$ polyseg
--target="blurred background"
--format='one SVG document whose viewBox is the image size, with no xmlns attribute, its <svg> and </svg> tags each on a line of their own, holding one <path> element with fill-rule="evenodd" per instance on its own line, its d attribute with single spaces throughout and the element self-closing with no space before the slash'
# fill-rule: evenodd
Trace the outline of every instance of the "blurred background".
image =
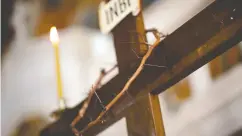
<svg viewBox="0 0 242 136">
<path fill-rule="evenodd" d="M 49 33 L 50 27 L 55 26 L 57 27 L 60 39 L 60 59 L 64 96 L 68 107 L 72 107 L 79 103 L 86 98 L 89 89 L 98 76 L 101 68 L 109 69 L 117 63 L 112 36 L 101 34 L 98 25 L 98 18 L 97 11 L 100 0 L 2 0 L 1 6 L 2 10 L 1 33 L 1 82 L 1 136 L 37 136 L 39 131 L 47 124 L 53 121 L 49 114 L 58 108 L 58 99 L 56 91 L 55 61 L 53 48 L 49 39 Z M 217 135 L 222 136 L 231 135 L 242 128 L 242 66 L 241 62 L 242 58 L 242 43 L 240 43 L 212 61 L 199 69 L 163 93 L 159 95 L 165 128 L 167 136 L 174 136 L 178 135 L 191 136 L 197 135 L 206 136 L 213 136 Z M 144 20 L 146 28 L 156 28 L 162 32 L 167 34 L 171 33 L 206 7 L 211 4 L 214 0 L 143 0 L 143 8 Z M 123 119 L 98 135 L 103 136 L 110 136 L 119 134 L 122 136 L 127 136 L 125 119 Z M 107 78 L 109 79 L 116 75 L 118 72 L 117 70 Z"/>
</svg>

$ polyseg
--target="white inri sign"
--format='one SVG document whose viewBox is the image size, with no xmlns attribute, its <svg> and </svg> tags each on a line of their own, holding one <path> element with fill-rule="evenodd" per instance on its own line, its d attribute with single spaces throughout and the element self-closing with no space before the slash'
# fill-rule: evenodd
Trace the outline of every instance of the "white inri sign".
<svg viewBox="0 0 242 136">
<path fill-rule="evenodd" d="M 99 23 L 101 31 L 101 32 L 106 33 L 110 32 L 117 24 L 123 20 L 126 16 L 132 12 L 134 16 L 138 15 L 138 14 L 140 11 L 140 0 L 111 0 L 107 3 L 103 2 L 100 3 L 99 8 Z"/>
</svg>

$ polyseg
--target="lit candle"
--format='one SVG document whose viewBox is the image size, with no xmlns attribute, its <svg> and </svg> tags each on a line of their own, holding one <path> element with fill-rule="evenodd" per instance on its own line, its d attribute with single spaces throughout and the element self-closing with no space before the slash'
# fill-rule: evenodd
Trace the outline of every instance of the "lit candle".
<svg viewBox="0 0 242 136">
<path fill-rule="evenodd" d="M 60 67 L 59 52 L 59 38 L 57 30 L 55 26 L 53 26 L 52 28 L 51 26 L 50 33 L 50 40 L 53 46 L 55 54 L 56 71 L 57 83 L 57 91 L 59 102 L 60 109 L 64 109 L 65 107 L 65 102 L 63 96 L 62 87 L 61 72 Z"/>
</svg>

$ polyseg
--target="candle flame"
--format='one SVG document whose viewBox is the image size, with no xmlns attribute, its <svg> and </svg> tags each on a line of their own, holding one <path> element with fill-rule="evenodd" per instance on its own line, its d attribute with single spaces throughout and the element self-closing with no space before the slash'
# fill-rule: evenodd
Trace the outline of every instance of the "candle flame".
<svg viewBox="0 0 242 136">
<path fill-rule="evenodd" d="M 55 26 L 53 26 L 52 28 L 51 26 L 50 33 L 50 41 L 51 41 L 53 45 L 57 46 L 59 42 L 59 38 L 57 30 Z"/>
</svg>

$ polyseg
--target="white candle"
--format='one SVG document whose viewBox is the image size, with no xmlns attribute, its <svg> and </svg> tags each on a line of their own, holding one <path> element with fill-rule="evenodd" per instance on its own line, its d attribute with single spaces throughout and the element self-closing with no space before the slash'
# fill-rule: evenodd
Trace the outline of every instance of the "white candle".
<svg viewBox="0 0 242 136">
<path fill-rule="evenodd" d="M 59 102 L 60 105 L 59 105 L 61 109 L 64 109 L 65 108 L 65 104 L 63 96 L 62 86 L 61 73 L 60 65 L 59 52 L 59 38 L 57 30 L 55 26 L 53 26 L 52 28 L 51 26 L 50 33 L 50 40 L 53 46 L 55 55 L 56 72 L 57 86 L 57 91 Z"/>
</svg>

